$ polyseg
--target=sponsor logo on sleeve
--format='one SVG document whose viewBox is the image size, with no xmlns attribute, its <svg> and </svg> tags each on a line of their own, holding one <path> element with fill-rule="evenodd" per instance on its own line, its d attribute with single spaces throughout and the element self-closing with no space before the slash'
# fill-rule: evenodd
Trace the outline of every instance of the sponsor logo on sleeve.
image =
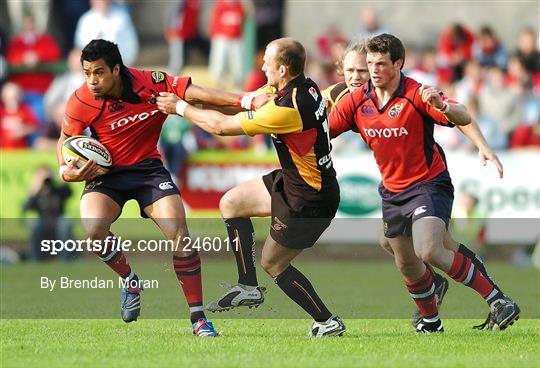
<svg viewBox="0 0 540 368">
<path fill-rule="evenodd" d="M 165 76 L 163 72 L 155 71 L 154 70 L 151 74 L 152 80 L 154 84 L 156 84 L 163 83 L 165 80 Z"/>
</svg>

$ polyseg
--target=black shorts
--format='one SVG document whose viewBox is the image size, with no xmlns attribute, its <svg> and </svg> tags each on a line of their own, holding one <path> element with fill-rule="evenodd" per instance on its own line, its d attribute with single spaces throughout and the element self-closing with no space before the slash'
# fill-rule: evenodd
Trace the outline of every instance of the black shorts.
<svg viewBox="0 0 540 368">
<path fill-rule="evenodd" d="M 322 198 L 320 203 L 310 203 L 305 205 L 291 206 L 284 190 L 284 184 L 282 170 L 278 169 L 262 177 L 264 183 L 271 196 L 271 223 L 270 234 L 273 240 L 285 247 L 293 249 L 304 249 L 313 246 L 322 234 L 328 227 L 335 216 L 339 203 L 339 188 L 336 181 L 336 188 L 335 193 Z"/>
<path fill-rule="evenodd" d="M 170 174 L 160 159 L 152 158 L 130 166 L 116 167 L 112 168 L 107 174 L 100 176 L 90 182 L 86 182 L 82 195 L 92 192 L 97 192 L 105 194 L 111 198 L 122 208 L 125 203 L 131 199 L 135 199 L 139 204 L 141 216 L 145 218 L 149 217 L 144 213 L 144 208 L 162 198 L 171 195 L 180 194 L 179 190 L 173 181 Z"/>
<path fill-rule="evenodd" d="M 384 227 L 384 233 L 387 238 L 394 238 L 401 235 L 412 236 L 412 223 L 418 219 L 430 216 L 439 218 L 443 220 L 448 228 L 454 196 L 454 189 L 448 171 L 445 170 L 435 178 L 431 180 L 414 184 L 402 192 L 396 193 L 390 191 L 384 187 L 381 182 L 379 189 L 379 193 L 382 199 L 382 208 Z"/>
</svg>

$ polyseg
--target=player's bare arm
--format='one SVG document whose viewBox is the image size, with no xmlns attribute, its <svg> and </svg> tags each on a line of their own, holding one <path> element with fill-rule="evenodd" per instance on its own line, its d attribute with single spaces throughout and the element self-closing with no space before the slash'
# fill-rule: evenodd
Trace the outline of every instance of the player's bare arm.
<svg viewBox="0 0 540 368">
<path fill-rule="evenodd" d="M 422 98 L 422 101 L 428 104 L 434 108 L 444 113 L 446 116 L 453 124 L 463 126 L 469 124 L 472 120 L 470 115 L 464 105 L 457 103 L 449 103 L 443 100 L 438 90 L 430 86 L 423 85 L 419 88 L 419 92 Z"/>
<path fill-rule="evenodd" d="M 100 175 L 99 167 L 95 161 L 91 160 L 87 161 L 83 167 L 79 168 L 75 167 L 78 160 L 79 159 L 75 159 L 69 163 L 65 163 L 65 162 L 62 156 L 62 146 L 64 141 L 69 137 L 61 131 L 57 146 L 57 157 L 60 169 L 60 174 L 63 181 L 70 182 L 77 182 L 91 180 Z"/>
<path fill-rule="evenodd" d="M 184 116 L 202 129 L 212 134 L 223 136 L 243 135 L 245 134 L 241 126 L 238 118 L 234 115 L 226 115 L 214 110 L 206 110 L 200 109 L 188 104 L 177 96 L 171 93 L 161 92 L 156 101 L 159 110 L 167 114 L 175 114 L 180 113 L 180 115 Z M 177 102 L 184 102 L 182 111 L 177 110 Z"/>
<path fill-rule="evenodd" d="M 236 110 L 230 112 L 235 113 L 246 110 L 255 110 L 259 108 L 275 97 L 275 95 L 270 93 L 264 93 L 257 96 L 246 95 L 228 92 L 216 89 L 206 88 L 200 87 L 191 83 L 186 90 L 184 100 L 190 104 L 202 104 L 214 106 L 231 108 L 236 106 Z"/>
<path fill-rule="evenodd" d="M 496 167 L 499 173 L 500 178 L 503 178 L 504 173 L 503 170 L 503 166 L 498 157 L 493 151 L 485 139 L 476 121 L 472 119 L 470 124 L 463 126 L 457 126 L 463 134 L 470 139 L 477 148 L 479 157 L 483 166 L 485 166 L 488 160 L 492 162 Z"/>
</svg>

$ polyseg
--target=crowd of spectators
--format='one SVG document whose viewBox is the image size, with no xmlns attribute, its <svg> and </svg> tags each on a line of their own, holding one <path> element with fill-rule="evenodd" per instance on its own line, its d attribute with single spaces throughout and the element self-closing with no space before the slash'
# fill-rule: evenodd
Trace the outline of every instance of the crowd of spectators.
<svg viewBox="0 0 540 368">
<path fill-rule="evenodd" d="M 56 38 L 47 33 L 45 18 L 49 11 L 29 7 L 26 1 L 8 3 L 8 14 L 13 17 L 10 30 L 0 29 L 0 79 L 1 85 L 0 122 L 0 149 L 28 148 L 53 150 L 61 125 L 64 106 L 71 92 L 84 82 L 80 62 L 80 49 L 92 38 L 105 38 L 118 44 L 126 66 L 136 65 L 139 49 L 139 37 L 131 17 L 133 2 L 117 0 L 67 0 L 56 2 L 56 14 L 71 14 L 60 26 L 66 28 L 60 34 L 72 40 Z M 505 47 L 498 37 L 497 29 L 490 24 L 473 28 L 455 23 L 441 29 L 438 44 L 408 48 L 404 72 L 422 83 L 433 85 L 467 105 L 492 146 L 498 150 L 540 146 L 540 54 L 536 28 L 523 28 L 516 39 L 515 46 Z M 196 47 L 208 66 L 209 73 L 217 83 L 228 78 L 237 86 L 245 85 L 245 90 L 254 90 L 265 83 L 265 76 L 261 70 L 264 45 L 272 39 L 282 36 L 283 0 L 254 0 L 248 3 L 237 0 L 215 0 L 210 16 L 207 39 L 199 24 L 202 0 L 173 0 L 168 3 L 168 20 L 164 25 L 164 44 L 168 43 L 170 56 L 168 63 L 168 71 L 178 75 L 184 66 L 192 62 L 191 54 Z M 307 74 L 318 83 L 321 89 L 339 81 L 335 68 L 335 60 L 340 58 L 349 41 L 391 30 L 381 23 L 372 9 L 363 8 L 359 24 L 352 35 L 343 35 L 337 27 L 330 26 L 317 39 L 315 45 L 305 45 L 316 52 L 310 53 Z M 197 130 L 191 132 L 188 124 L 176 122 L 178 133 L 192 140 L 187 149 L 172 150 L 171 144 L 181 140 L 170 128 L 163 140 L 163 147 L 174 157 L 198 148 L 220 148 L 241 149 L 251 147 L 262 150 L 269 146 L 265 138 L 224 140 L 212 137 Z M 254 19 L 256 32 L 254 68 L 247 75 L 242 67 L 246 19 Z M 436 129 L 436 139 L 447 149 L 473 149 L 457 130 Z M 42 1 L 40 6 L 54 2 Z"/>
<path fill-rule="evenodd" d="M 424 84 L 438 87 L 448 95 L 465 104 L 480 126 L 488 142 L 495 150 L 540 148 L 540 51 L 537 35 L 538 30 L 528 27 L 523 28 L 517 36 L 515 49 L 507 49 L 500 40 L 494 28 L 488 25 L 482 25 L 476 29 L 469 28 L 462 24 L 456 23 L 442 29 L 437 45 L 407 48 L 403 73 Z M 312 57 L 308 70 L 312 78 L 323 88 L 339 81 L 339 77 L 335 72 L 335 63 L 349 39 L 331 26 L 317 38 L 317 53 Z M 435 126 L 435 138 L 446 150 L 473 150 L 470 143 L 458 130 Z M 361 15 L 364 27 L 356 32 L 353 36 L 363 38 L 389 31 L 381 25 L 373 11 L 369 9 L 363 9 Z"/>
</svg>

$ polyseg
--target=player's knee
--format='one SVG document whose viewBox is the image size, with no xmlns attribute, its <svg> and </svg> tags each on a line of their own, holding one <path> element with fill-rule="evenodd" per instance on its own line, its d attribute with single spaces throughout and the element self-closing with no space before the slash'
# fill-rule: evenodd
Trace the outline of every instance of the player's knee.
<svg viewBox="0 0 540 368">
<path fill-rule="evenodd" d="M 220 211 L 224 219 L 225 218 L 231 218 L 236 217 L 235 210 L 237 202 L 237 195 L 232 191 L 228 191 L 221 199 L 219 205 Z"/>
<path fill-rule="evenodd" d="M 430 264 L 437 263 L 438 256 L 437 247 L 435 246 L 424 246 L 417 250 L 416 253 L 418 257 L 419 258 L 423 261 Z"/>
</svg>

